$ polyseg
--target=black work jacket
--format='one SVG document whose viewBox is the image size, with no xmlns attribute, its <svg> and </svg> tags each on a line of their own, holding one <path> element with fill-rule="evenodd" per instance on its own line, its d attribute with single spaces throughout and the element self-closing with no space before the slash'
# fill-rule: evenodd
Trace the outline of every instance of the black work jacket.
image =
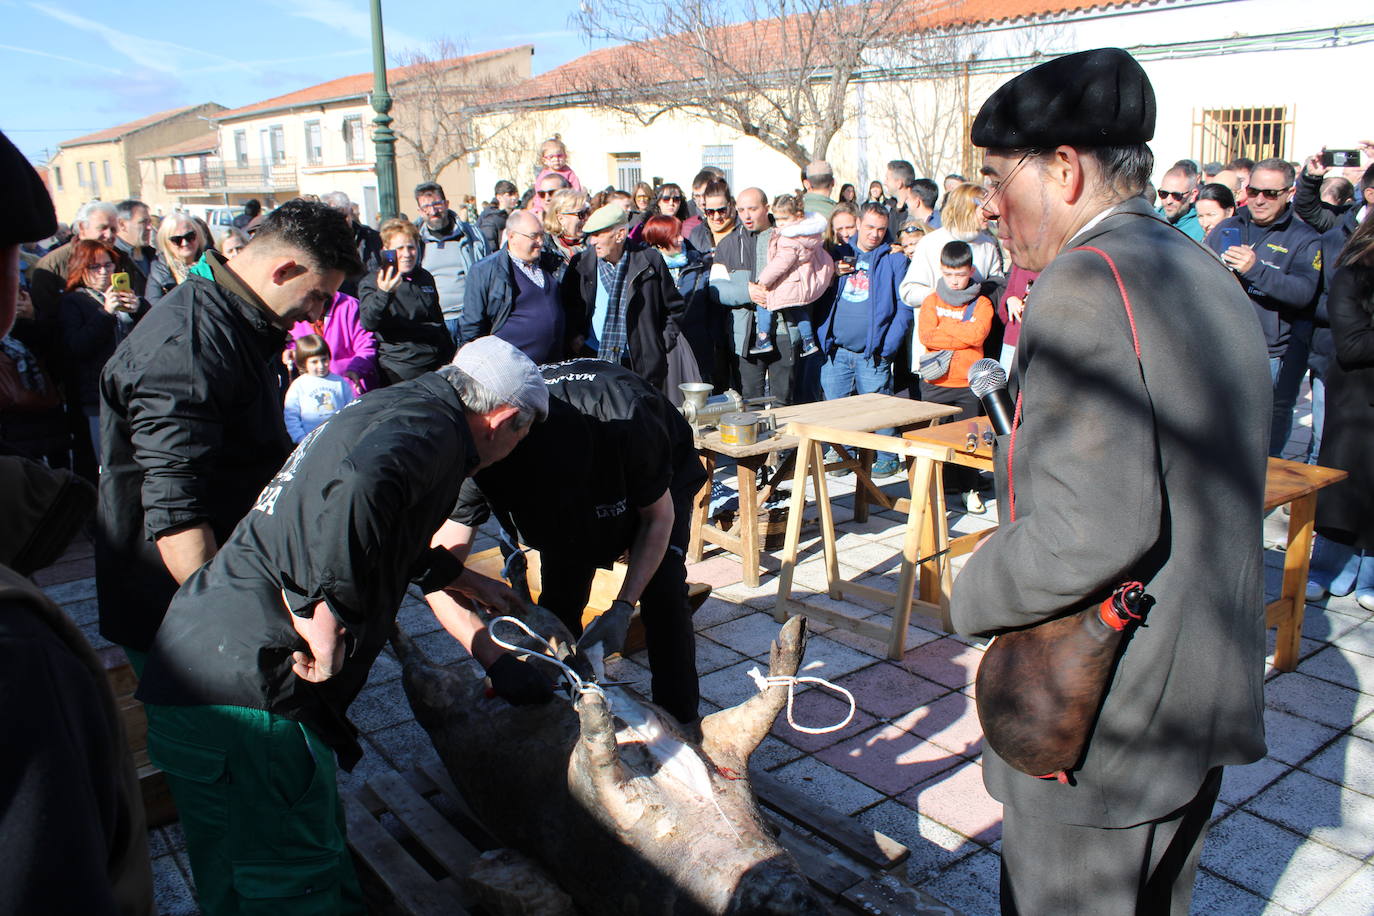
<svg viewBox="0 0 1374 916">
<path fill-rule="evenodd" d="M 691 428 L 666 397 L 631 370 L 595 359 L 578 359 L 541 367 L 550 395 L 548 420 L 536 424 L 506 459 L 480 471 L 466 486 L 452 519 L 474 528 L 494 513 L 508 529 L 514 528 L 522 542 L 539 550 L 574 556 L 607 567 L 631 545 L 639 522 L 638 510 L 650 505 L 669 490 L 675 495 L 697 493 L 706 476 L 694 448 Z"/>
<path fill-rule="evenodd" d="M 362 753 L 346 713 L 388 637 L 410 580 L 428 593 L 451 583 L 463 569 L 450 552 L 428 546 L 478 459 L 462 405 L 451 383 L 434 373 L 372 393 L 344 408 L 302 441 L 213 560 L 186 581 L 171 604 L 150 655 L 137 696 L 146 702 L 174 705 L 220 704 L 264 709 L 307 724 L 338 753 L 341 765 L 349 770 Z M 287 612 L 307 615 L 323 600 L 348 633 L 349 651 L 341 671 L 323 684 L 311 684 L 292 673 L 292 651 L 306 649 Z"/>
<path fill-rule="evenodd" d="M 102 636 L 120 645 L 146 651 L 177 585 L 161 561 L 154 538 L 194 524 L 208 523 L 222 543 L 290 451 L 275 370 L 287 333 L 272 323 L 265 307 L 245 297 L 253 296 L 213 252 L 206 256 L 220 283 L 192 274 L 143 318 L 107 361 L 100 379 L 102 457 L 96 559 Z"/>
<path fill-rule="evenodd" d="M 626 327 L 628 345 L 628 366 L 660 390 L 665 388 L 668 370 L 667 352 L 674 344 L 680 332 L 680 321 L 686 305 L 661 255 L 657 251 L 630 242 L 621 256 L 629 260 L 625 279 Z M 570 342 L 587 335 L 594 314 L 598 276 L 598 259 L 594 248 L 588 247 L 574 256 L 561 282 L 560 293 L 565 311 L 565 330 Z M 584 347 L 580 355 L 595 356 L 589 349 Z M 579 352 L 569 347 L 570 354 Z"/>
<path fill-rule="evenodd" d="M 443 366 L 451 360 L 456 348 L 446 325 L 433 275 L 417 266 L 389 293 L 377 286 L 377 272 L 369 272 L 358 287 L 360 321 L 364 329 L 374 333 L 378 364 L 406 381 Z"/>
</svg>

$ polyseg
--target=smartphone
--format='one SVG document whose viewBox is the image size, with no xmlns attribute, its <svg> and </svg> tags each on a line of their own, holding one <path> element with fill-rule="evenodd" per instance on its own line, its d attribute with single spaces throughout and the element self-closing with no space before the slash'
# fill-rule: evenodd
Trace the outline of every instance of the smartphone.
<svg viewBox="0 0 1374 916">
<path fill-rule="evenodd" d="M 1230 248 L 1241 245 L 1241 236 L 1239 227 L 1223 227 L 1217 229 L 1220 250 L 1224 252 Z"/>
<path fill-rule="evenodd" d="M 840 262 L 852 269 L 856 267 L 857 263 L 857 256 L 845 256 L 840 259 Z"/>
<path fill-rule="evenodd" d="M 111 277 L 111 289 L 117 292 L 131 292 L 130 275 L 126 272 L 116 272 Z"/>
<path fill-rule="evenodd" d="M 1359 167 L 1361 163 L 1361 150 L 1324 150 L 1321 155 L 1322 165 L 1326 167 Z"/>
<path fill-rule="evenodd" d="M 385 249 L 381 251 L 381 261 L 382 269 L 397 268 L 397 252 L 393 249 Z"/>
</svg>

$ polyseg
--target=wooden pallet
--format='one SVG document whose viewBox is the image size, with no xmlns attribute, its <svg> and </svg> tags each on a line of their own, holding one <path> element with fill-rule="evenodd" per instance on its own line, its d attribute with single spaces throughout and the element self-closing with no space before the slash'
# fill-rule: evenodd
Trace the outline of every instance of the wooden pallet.
<svg viewBox="0 0 1374 916">
<path fill-rule="evenodd" d="M 500 845 L 477 821 L 442 768 L 432 763 L 402 775 L 391 773 L 376 776 L 345 802 L 349 842 L 358 861 L 371 912 L 409 916 L 482 914 L 461 884 L 480 852 Z M 956 911 L 908 884 L 898 873 L 911 853 L 903 844 L 817 803 L 804 793 L 760 772 L 752 772 L 751 782 L 780 843 L 794 856 L 812 884 L 827 901 L 833 916 L 960 916 Z"/>
<path fill-rule="evenodd" d="M 148 827 L 160 827 L 178 820 L 176 808 L 164 775 L 149 759 L 147 748 L 147 720 L 143 704 L 134 697 L 138 682 L 123 650 L 115 645 L 97 651 L 115 699 L 115 704 L 123 724 L 127 744 L 133 758 L 141 789 Z"/>
</svg>

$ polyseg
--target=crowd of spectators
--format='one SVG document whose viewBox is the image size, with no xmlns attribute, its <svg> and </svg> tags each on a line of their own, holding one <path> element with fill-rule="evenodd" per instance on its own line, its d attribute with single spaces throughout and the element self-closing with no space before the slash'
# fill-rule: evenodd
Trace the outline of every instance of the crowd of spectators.
<svg viewBox="0 0 1374 916">
<path fill-rule="evenodd" d="M 922 176 L 904 159 L 887 163 L 881 180 L 839 185 L 830 163 L 818 160 L 763 187 L 731 188 L 721 170 L 707 167 L 690 179 L 591 191 L 573 167 L 567 146 L 556 136 L 539 146 L 537 170 L 525 181 L 498 180 L 489 200 L 451 205 L 442 185 L 429 181 L 414 188 L 415 220 L 391 219 L 375 230 L 358 218 L 356 206 L 341 191 L 323 195 L 320 202 L 345 214 L 363 270 L 346 279 L 318 320 L 298 322 L 277 369 L 283 395 L 302 365 L 294 340 L 317 337 L 353 397 L 442 366 L 464 342 L 489 334 L 505 338 L 540 364 L 578 355 L 600 355 L 635 369 L 677 403 L 679 382 L 700 380 L 782 405 L 876 391 L 957 404 L 967 415 L 979 412 L 963 371 L 978 356 L 993 356 L 1012 372 L 1022 324 L 1033 309 L 1035 273 L 1012 264 L 983 208 L 985 185 L 960 175 Z M 92 201 L 73 216 L 71 237 L 29 253 L 17 328 L 4 341 L 6 357 L 30 383 L 24 400 L 0 408 L 4 434 L 31 454 L 95 479 L 99 465 L 97 388 L 102 367 L 122 337 L 191 273 L 204 270 L 207 250 L 234 259 L 266 216 L 258 200 L 216 233 L 190 212 L 154 219 L 140 200 L 111 203 Z M 1274 393 L 1270 454 L 1285 452 L 1301 385 L 1310 382 L 1313 432 L 1299 459 L 1318 462 L 1327 421 L 1326 377 L 1341 364 L 1327 304 L 1341 254 L 1374 198 L 1368 169 L 1326 169 L 1316 155 L 1300 166 L 1282 160 L 1178 161 L 1146 193 L 1160 218 L 1212 251 L 1235 275 L 1256 308 L 1268 344 Z M 1344 532 L 1319 528 L 1310 592 L 1359 590 L 1374 605 L 1374 566 Z M 951 474 L 967 512 L 982 512 L 984 478 Z M 880 478 L 901 470 L 893 456 L 881 455 L 873 468 Z"/>
</svg>

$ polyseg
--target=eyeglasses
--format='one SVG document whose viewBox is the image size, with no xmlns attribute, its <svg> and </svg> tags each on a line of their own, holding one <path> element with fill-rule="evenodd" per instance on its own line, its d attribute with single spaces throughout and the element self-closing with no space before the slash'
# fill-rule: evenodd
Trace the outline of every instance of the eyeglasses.
<svg viewBox="0 0 1374 916">
<path fill-rule="evenodd" d="M 511 234 L 526 237 L 532 241 L 542 243 L 545 237 L 545 233 L 541 232 L 535 233 L 529 233 L 516 230 L 508 230 Z"/>
<path fill-rule="evenodd" d="M 722 208 L 703 208 L 704 215 L 708 217 L 715 216 L 726 216 L 730 210 L 727 206 Z"/>
<path fill-rule="evenodd" d="M 198 237 L 194 231 L 183 235 L 172 235 L 168 237 L 169 241 L 174 245 L 178 246 L 191 244 Z"/>
<path fill-rule="evenodd" d="M 1161 189 L 1157 191 L 1158 200 L 1163 201 L 1170 198 L 1176 201 L 1183 201 L 1187 196 L 1189 192 L 1183 191 L 1170 191 Z"/>
<path fill-rule="evenodd" d="M 995 201 L 1002 190 L 1015 176 L 1029 158 L 1039 153 L 1039 149 L 1028 149 L 1007 174 L 1005 179 L 992 181 L 988 189 L 989 193 L 977 204 L 984 212 L 984 217 L 994 220 L 995 216 L 986 213 L 987 208 Z"/>
<path fill-rule="evenodd" d="M 1275 189 L 1265 188 L 1258 188 L 1251 186 L 1247 186 L 1246 190 L 1250 197 L 1257 197 L 1262 196 L 1269 200 L 1276 200 L 1289 191 L 1290 187 L 1286 186 L 1282 188 Z"/>
<path fill-rule="evenodd" d="M 419 204 L 419 209 L 426 211 L 445 209 L 448 205 L 448 201 L 444 199 L 440 199 L 427 203 L 423 203 Z"/>
<path fill-rule="evenodd" d="M 95 273 L 110 273 L 116 271 L 116 264 L 111 261 L 90 264 L 88 269 Z"/>
</svg>

